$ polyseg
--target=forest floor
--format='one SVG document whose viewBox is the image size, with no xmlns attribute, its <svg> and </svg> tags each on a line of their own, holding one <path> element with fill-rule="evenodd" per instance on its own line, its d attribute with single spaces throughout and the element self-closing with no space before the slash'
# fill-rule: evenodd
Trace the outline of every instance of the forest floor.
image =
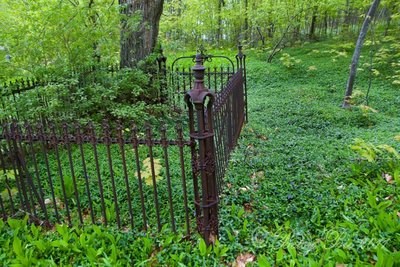
<svg viewBox="0 0 400 267">
<path fill-rule="evenodd" d="M 236 252 L 251 252 L 247 256 L 258 255 L 259 261 L 283 265 L 296 263 L 300 265 L 323 266 L 345 263 L 374 264 L 378 259 L 380 266 L 390 266 L 390 258 L 399 264 L 400 235 L 399 162 L 398 154 L 385 145 L 400 150 L 400 102 L 399 91 L 386 80 L 373 77 L 367 104 L 366 99 L 369 75 L 366 71 L 359 73 L 353 101 L 354 107 L 350 109 L 340 108 L 343 99 L 352 49 L 349 45 L 323 44 L 318 43 L 290 49 L 272 64 L 265 63 L 263 54 L 249 54 L 248 83 L 249 93 L 249 121 L 244 130 L 226 179 L 227 185 L 221 206 L 222 243 L 234 242 Z M 392 181 L 394 171 L 398 182 Z M 382 262 L 385 257 L 388 261 Z"/>
<path fill-rule="evenodd" d="M 43 249 L 43 254 L 35 254 L 37 258 L 47 259 L 47 263 L 87 265 L 114 266 L 118 265 L 153 266 L 239 266 L 252 266 L 389 266 L 400 264 L 400 161 L 398 153 L 400 149 L 400 90 L 382 77 L 374 77 L 366 105 L 369 73 L 365 71 L 359 73 L 353 102 L 354 107 L 350 109 L 341 109 L 352 51 L 352 45 L 333 43 L 316 43 L 288 49 L 278 55 L 271 64 L 266 62 L 267 54 L 261 51 L 253 50 L 247 52 L 248 106 L 248 122 L 244 128 L 237 147 L 231 159 L 220 204 L 220 241 L 212 248 L 208 248 L 195 236 L 193 240 L 185 241 L 166 231 L 154 238 L 133 236 L 104 229 L 70 230 L 57 229 L 57 233 L 35 235 L 36 240 L 44 240 L 44 247 L 48 243 L 68 239 L 65 235 L 76 235 L 80 241 L 75 249 L 69 244 L 56 243 L 53 250 Z M 37 244 L 21 236 L 33 236 L 36 230 L 26 225 L 16 234 L 11 231 L 9 226 L 0 223 L 1 242 L 14 248 L 8 251 L 3 245 L 0 249 L 0 262 L 16 263 L 19 255 Z M 19 235 L 21 240 L 4 239 L 6 235 Z M 93 250 L 84 247 L 92 241 Z M 24 247 L 25 251 L 19 251 L 18 246 Z"/>
</svg>

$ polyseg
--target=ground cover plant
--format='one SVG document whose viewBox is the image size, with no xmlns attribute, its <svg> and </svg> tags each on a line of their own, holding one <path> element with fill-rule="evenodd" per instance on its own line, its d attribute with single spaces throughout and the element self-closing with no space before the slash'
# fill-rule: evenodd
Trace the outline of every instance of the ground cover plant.
<svg viewBox="0 0 400 267">
<path fill-rule="evenodd" d="M 400 106 L 399 87 L 385 78 L 385 69 L 372 82 L 372 87 L 368 93 L 369 71 L 360 72 L 357 82 L 357 93 L 353 98 L 354 107 L 349 110 L 340 108 L 348 72 L 347 67 L 353 47 L 349 44 L 334 41 L 313 43 L 287 49 L 270 64 L 266 63 L 267 52 L 255 50 L 247 50 L 249 101 L 249 123 L 245 126 L 237 148 L 231 159 L 220 204 L 220 238 L 214 247 L 208 247 L 196 235 L 187 240 L 165 228 L 160 233 L 150 232 L 145 233 L 121 232 L 111 227 L 91 226 L 68 228 L 60 224 L 50 231 L 28 224 L 23 220 L 0 221 L 0 262 L 5 266 L 72 266 L 76 265 L 121 266 L 224 266 L 247 264 L 251 266 L 396 266 L 400 264 L 400 225 L 399 221 L 400 145 Z"/>
</svg>

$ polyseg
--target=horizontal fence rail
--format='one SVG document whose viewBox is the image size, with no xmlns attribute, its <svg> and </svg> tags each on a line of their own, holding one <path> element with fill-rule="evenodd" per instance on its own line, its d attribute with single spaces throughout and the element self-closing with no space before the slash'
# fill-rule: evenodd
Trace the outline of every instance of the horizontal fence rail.
<svg viewBox="0 0 400 267">
<path fill-rule="evenodd" d="M 149 228 L 155 228 L 159 230 L 166 224 L 172 229 L 185 229 L 187 234 L 190 234 L 194 211 L 188 203 L 188 199 L 193 199 L 190 152 L 194 144 L 183 137 L 182 128 L 178 127 L 174 139 L 168 139 L 166 127 L 155 133 L 148 125 L 142 133 L 133 124 L 129 129 L 119 125 L 113 128 L 108 124 L 103 124 L 98 132 L 90 125 L 86 127 L 63 125 L 61 130 L 53 124 L 46 128 L 41 125 L 34 126 L 29 124 L 22 125 L 14 123 L 2 126 L 0 138 L 1 149 L 0 200 L 1 217 L 5 217 L 28 214 L 44 223 L 93 224 L 115 225 L 121 229 L 130 229 L 145 230 Z"/>
</svg>

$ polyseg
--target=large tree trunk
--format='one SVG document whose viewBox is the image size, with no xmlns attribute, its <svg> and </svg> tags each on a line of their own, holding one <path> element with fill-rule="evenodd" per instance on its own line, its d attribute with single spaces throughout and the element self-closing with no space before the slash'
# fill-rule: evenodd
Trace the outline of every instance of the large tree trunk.
<svg viewBox="0 0 400 267">
<path fill-rule="evenodd" d="M 119 0 L 119 4 L 121 5 L 121 14 L 124 16 L 121 23 L 121 39 L 120 62 L 121 68 L 126 67 L 134 67 L 138 62 L 146 57 L 151 53 L 152 53 L 155 47 L 159 30 L 159 23 L 163 8 L 163 4 L 164 0 Z M 138 19 L 138 23 L 134 23 L 136 18 Z"/>
<path fill-rule="evenodd" d="M 380 0 L 374 0 L 366 16 L 361 29 L 356 45 L 352 59 L 352 62 L 350 68 L 350 72 L 347 84 L 344 100 L 342 106 L 344 108 L 350 107 L 350 101 L 356 76 L 357 67 L 360 56 L 361 51 L 368 29 L 370 23 L 379 5 Z"/>
</svg>

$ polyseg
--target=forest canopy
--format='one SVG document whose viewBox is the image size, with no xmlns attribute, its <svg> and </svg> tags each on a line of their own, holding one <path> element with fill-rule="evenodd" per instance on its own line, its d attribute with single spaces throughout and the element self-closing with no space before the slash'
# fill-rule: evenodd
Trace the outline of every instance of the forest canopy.
<svg viewBox="0 0 400 267">
<path fill-rule="evenodd" d="M 168 50 L 175 51 L 204 44 L 209 47 L 234 47 L 239 41 L 247 46 L 268 50 L 278 50 L 300 43 L 338 37 L 343 40 L 355 40 L 371 1 L 363 0 L 329 0 L 319 1 L 315 0 L 283 1 L 253 0 L 166 0 L 163 4 L 163 11 L 160 21 L 159 43 Z M 121 21 L 125 20 L 132 31 L 138 28 L 144 12 L 137 12 L 132 16 L 126 17 L 118 1 L 108 0 L 43 0 L 33 1 L 15 0 L 0 0 L 0 80 L 39 75 L 52 70 L 58 72 L 66 71 L 82 65 L 90 65 L 96 62 L 111 64 L 119 62 L 121 34 Z M 395 0 L 386 0 L 381 3 L 372 25 L 376 40 L 397 38 L 400 19 L 400 3 Z"/>
</svg>

